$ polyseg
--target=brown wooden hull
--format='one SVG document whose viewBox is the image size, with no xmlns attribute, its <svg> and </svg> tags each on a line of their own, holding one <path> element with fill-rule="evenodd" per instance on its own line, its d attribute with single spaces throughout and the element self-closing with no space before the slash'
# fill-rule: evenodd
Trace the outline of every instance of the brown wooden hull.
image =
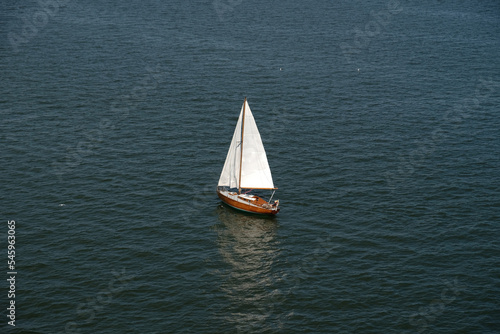
<svg viewBox="0 0 500 334">
<path fill-rule="evenodd" d="M 279 212 L 280 208 L 275 209 L 262 207 L 263 204 L 270 204 L 262 198 L 256 196 L 257 199 L 254 202 L 255 204 L 249 202 L 247 203 L 235 200 L 225 195 L 219 191 L 217 191 L 219 198 L 226 204 L 236 209 L 247 212 L 251 213 L 260 214 L 271 215 L 275 215 Z"/>
</svg>

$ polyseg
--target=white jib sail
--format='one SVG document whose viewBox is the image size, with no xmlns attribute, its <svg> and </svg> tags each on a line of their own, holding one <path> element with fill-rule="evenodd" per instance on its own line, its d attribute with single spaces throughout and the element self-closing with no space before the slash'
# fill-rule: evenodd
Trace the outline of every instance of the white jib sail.
<svg viewBox="0 0 500 334">
<path fill-rule="evenodd" d="M 268 163 L 266 153 L 258 129 L 248 103 L 245 100 L 245 119 L 243 133 L 243 152 L 241 174 L 241 188 L 254 189 L 273 189 L 274 187 L 270 168 Z M 238 188 L 240 168 L 241 142 L 241 128 L 243 112 L 243 105 L 240 114 L 226 159 L 218 184 L 220 186 L 227 186 L 230 188 Z"/>
</svg>

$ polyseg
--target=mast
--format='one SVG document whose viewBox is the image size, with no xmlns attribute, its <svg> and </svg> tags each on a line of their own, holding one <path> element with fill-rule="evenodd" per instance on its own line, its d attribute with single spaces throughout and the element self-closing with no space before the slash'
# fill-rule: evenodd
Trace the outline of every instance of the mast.
<svg viewBox="0 0 500 334">
<path fill-rule="evenodd" d="M 246 96 L 244 100 L 243 111 L 242 119 L 241 134 L 240 153 L 240 164 L 239 173 L 238 190 L 238 194 L 241 194 L 241 178 L 242 164 L 243 150 L 243 146 L 244 128 L 245 114 L 246 100 Z"/>
</svg>

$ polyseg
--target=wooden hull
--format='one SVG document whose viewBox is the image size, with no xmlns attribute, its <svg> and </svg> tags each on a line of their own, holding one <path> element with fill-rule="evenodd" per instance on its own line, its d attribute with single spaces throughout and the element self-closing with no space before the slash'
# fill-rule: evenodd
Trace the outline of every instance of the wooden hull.
<svg viewBox="0 0 500 334">
<path fill-rule="evenodd" d="M 251 213 L 269 215 L 276 215 L 280 211 L 280 207 L 273 207 L 266 201 L 258 196 L 254 196 L 255 199 L 252 201 L 243 199 L 239 197 L 235 194 L 231 195 L 232 194 L 226 192 L 222 192 L 218 190 L 217 193 L 220 199 L 226 204 L 236 209 L 247 212 Z M 268 208 L 262 206 L 264 205 L 268 206 Z"/>
</svg>

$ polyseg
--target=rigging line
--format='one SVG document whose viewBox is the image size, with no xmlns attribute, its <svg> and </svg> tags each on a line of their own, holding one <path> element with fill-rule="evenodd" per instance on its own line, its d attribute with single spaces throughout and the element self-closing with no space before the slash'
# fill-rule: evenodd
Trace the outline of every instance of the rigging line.
<svg viewBox="0 0 500 334">
<path fill-rule="evenodd" d="M 275 190 L 273 190 L 272 194 L 268 202 L 270 203 L 275 193 Z"/>
</svg>

